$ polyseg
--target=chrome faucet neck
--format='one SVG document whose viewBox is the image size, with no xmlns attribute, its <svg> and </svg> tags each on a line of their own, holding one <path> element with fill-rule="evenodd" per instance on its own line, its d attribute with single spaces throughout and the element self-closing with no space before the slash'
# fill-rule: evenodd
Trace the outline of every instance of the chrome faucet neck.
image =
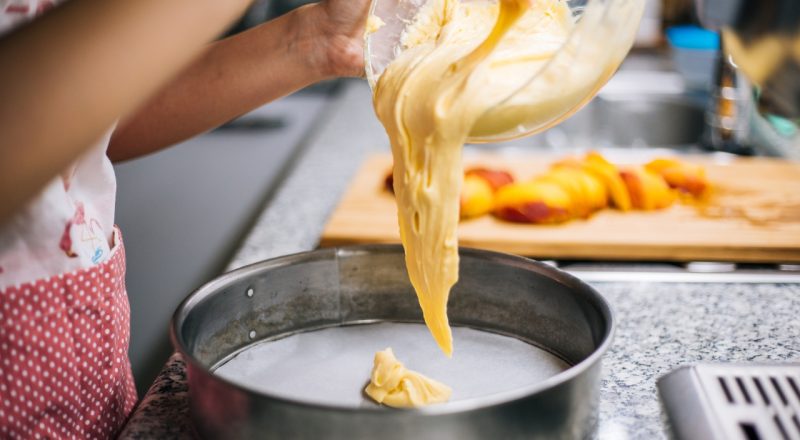
<svg viewBox="0 0 800 440">
<path fill-rule="evenodd" d="M 710 95 L 705 117 L 706 126 L 703 141 L 704 147 L 712 150 L 747 155 L 752 154 L 753 150 L 748 144 L 749 125 L 752 109 L 752 94 L 751 87 L 740 75 L 735 64 L 729 55 L 721 48 L 717 60 L 713 86 Z"/>
</svg>

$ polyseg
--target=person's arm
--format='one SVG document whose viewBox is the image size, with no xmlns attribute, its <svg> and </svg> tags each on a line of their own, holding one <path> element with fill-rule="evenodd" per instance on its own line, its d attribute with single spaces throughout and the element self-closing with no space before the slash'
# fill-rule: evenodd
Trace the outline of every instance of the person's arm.
<svg viewBox="0 0 800 440">
<path fill-rule="evenodd" d="M 338 76 L 359 76 L 363 71 L 363 34 L 369 4 L 369 0 L 330 0 L 303 7 L 243 33 L 212 44 L 202 55 L 128 119 L 120 123 L 112 137 L 109 154 L 112 160 L 125 160 L 155 151 L 220 125 L 258 106 L 321 80 Z"/>
<path fill-rule="evenodd" d="M 51 180 L 89 148 L 118 118 L 129 114 L 174 76 L 247 7 L 249 0 L 72 0 L 0 40 L 0 185 L 0 225 L 8 219 Z"/>
</svg>

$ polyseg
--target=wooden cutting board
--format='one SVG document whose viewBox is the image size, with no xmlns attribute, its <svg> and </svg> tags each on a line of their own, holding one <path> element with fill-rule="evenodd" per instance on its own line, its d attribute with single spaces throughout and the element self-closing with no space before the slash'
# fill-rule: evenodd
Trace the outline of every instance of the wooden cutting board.
<svg viewBox="0 0 800 440">
<path fill-rule="evenodd" d="M 489 216 L 460 222 L 459 231 L 460 245 L 542 258 L 576 259 L 687 261 L 800 262 L 800 164 L 773 159 L 729 159 L 725 163 L 704 157 L 686 159 L 703 164 L 714 190 L 707 204 L 677 204 L 663 211 L 622 213 L 611 209 L 600 211 L 588 220 L 576 220 L 560 225 L 535 225 L 506 223 Z M 384 180 L 392 165 L 391 155 L 371 156 L 363 165 L 325 227 L 321 242 L 322 246 L 374 243 L 394 243 L 400 242 L 393 194 L 384 189 Z M 558 156 L 510 156 L 484 155 L 465 158 L 465 167 L 481 166 L 508 170 L 519 180 L 528 179 L 546 170 Z"/>
</svg>

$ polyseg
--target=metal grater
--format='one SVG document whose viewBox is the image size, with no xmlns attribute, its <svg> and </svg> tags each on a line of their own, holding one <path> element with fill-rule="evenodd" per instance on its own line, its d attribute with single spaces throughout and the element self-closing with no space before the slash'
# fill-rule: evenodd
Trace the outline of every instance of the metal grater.
<svg viewBox="0 0 800 440">
<path fill-rule="evenodd" d="M 678 439 L 771 440 L 800 440 L 800 364 L 766 365 L 702 364 L 679 368 L 660 378 L 657 384 L 661 399 L 667 412 L 673 435 Z"/>
</svg>

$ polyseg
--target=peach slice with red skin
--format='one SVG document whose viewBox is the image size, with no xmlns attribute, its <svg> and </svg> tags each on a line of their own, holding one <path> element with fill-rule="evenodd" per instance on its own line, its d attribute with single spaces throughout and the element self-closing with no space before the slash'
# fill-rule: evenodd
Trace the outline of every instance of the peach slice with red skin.
<svg viewBox="0 0 800 440">
<path fill-rule="evenodd" d="M 494 192 L 495 191 L 504 186 L 513 183 L 514 179 L 512 175 L 506 171 L 489 169 L 487 168 L 470 168 L 465 173 L 465 177 L 474 176 L 480 177 L 488 182 Z"/>
<path fill-rule="evenodd" d="M 494 200 L 494 193 L 499 189 L 514 182 L 513 175 L 505 171 L 488 169 L 489 168 L 473 168 L 466 171 L 463 183 L 461 195 L 460 214 L 462 219 L 478 217 L 486 214 L 492 211 Z"/>
<path fill-rule="evenodd" d="M 661 176 L 667 183 L 671 187 L 683 193 L 689 194 L 694 197 L 701 198 L 709 187 L 709 183 L 706 177 L 704 168 L 700 165 L 685 163 L 676 159 L 668 158 L 658 158 L 646 164 L 645 168 Z"/>
<path fill-rule="evenodd" d="M 571 218 L 571 200 L 569 194 L 558 185 L 550 182 L 536 181 L 532 182 L 515 183 L 504 186 L 495 194 L 494 215 L 504 220 L 521 223 L 551 224 L 564 222 Z"/>
</svg>

